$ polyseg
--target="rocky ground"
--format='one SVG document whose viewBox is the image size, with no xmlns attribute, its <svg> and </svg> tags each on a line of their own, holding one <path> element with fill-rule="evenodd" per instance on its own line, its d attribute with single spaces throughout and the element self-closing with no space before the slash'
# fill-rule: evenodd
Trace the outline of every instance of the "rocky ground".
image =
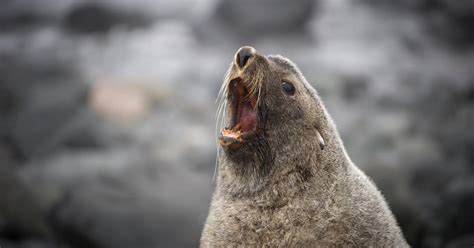
<svg viewBox="0 0 474 248">
<path fill-rule="evenodd" d="M 474 23 L 474 5 L 472 1 L 424 0 L 374 1 L 304 0 L 297 4 L 286 1 L 250 1 L 212 0 L 188 1 L 152 1 L 7 0 L 0 10 L 0 247 L 189 247 L 197 246 L 213 188 L 213 177 L 216 150 L 214 128 L 215 98 L 224 73 L 235 51 L 242 45 L 252 45 L 265 54 L 280 53 L 294 60 L 319 92 L 338 126 L 348 151 L 354 162 L 371 176 L 387 198 L 410 244 L 415 247 L 471 247 L 474 243 L 474 133 L 470 130 L 474 123 L 474 37 L 471 30 Z"/>
</svg>

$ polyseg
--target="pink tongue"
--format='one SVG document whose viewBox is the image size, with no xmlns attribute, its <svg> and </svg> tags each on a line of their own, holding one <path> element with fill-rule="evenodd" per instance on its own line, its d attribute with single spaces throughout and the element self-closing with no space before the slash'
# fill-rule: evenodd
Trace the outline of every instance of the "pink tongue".
<svg viewBox="0 0 474 248">
<path fill-rule="evenodd" d="M 250 103 L 246 101 L 242 104 L 241 108 L 241 112 L 240 119 L 241 129 L 243 132 L 247 132 L 253 130 L 256 124 L 256 112 L 252 107 Z"/>
</svg>

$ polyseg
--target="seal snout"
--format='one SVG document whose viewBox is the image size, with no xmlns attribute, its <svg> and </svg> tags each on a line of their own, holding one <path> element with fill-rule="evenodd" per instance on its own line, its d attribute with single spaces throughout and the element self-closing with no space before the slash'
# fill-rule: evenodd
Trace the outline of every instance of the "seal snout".
<svg viewBox="0 0 474 248">
<path fill-rule="evenodd" d="M 243 69 L 249 60 L 250 59 L 256 54 L 256 52 L 255 48 L 248 46 L 243 46 L 245 47 L 241 47 L 237 52 L 235 56 L 235 62 L 237 66 L 241 69 Z"/>
<path fill-rule="evenodd" d="M 231 72 L 226 87 L 226 91 L 228 95 L 227 103 L 229 104 L 229 121 L 228 126 L 222 129 L 219 138 L 220 144 L 224 147 L 235 150 L 254 136 L 258 130 L 258 116 L 257 114 L 259 94 L 261 87 L 261 77 L 258 69 L 251 66 L 255 61 L 258 56 L 255 48 L 248 46 L 243 46 L 235 54 L 233 63 L 231 66 Z"/>
</svg>

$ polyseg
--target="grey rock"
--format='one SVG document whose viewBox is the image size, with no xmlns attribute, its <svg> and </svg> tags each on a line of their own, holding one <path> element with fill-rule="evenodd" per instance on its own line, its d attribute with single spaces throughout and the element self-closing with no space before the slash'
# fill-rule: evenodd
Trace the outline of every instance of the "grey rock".
<svg viewBox="0 0 474 248">
<path fill-rule="evenodd" d="M 462 179 L 454 181 L 449 185 L 444 193 L 445 198 L 440 209 L 443 213 L 442 215 L 443 219 L 442 228 L 440 235 L 451 244 L 454 248 L 456 244 L 466 243 L 468 235 L 471 242 L 474 241 L 473 236 L 474 238 L 474 213 L 470 210 L 474 209 L 474 176 L 463 180 Z"/>
<path fill-rule="evenodd" d="M 88 247 L 141 247 L 145 248 L 160 247 L 184 247 L 197 246 L 201 227 L 195 220 L 195 216 L 179 209 L 170 210 L 166 203 L 140 194 L 131 192 L 119 184 L 110 183 L 94 183 L 74 191 L 68 199 L 63 199 L 55 210 L 54 221 L 56 226 L 71 243 L 78 244 L 82 243 Z"/>
<path fill-rule="evenodd" d="M 21 152 L 25 157 L 30 158 L 43 155 L 49 152 L 67 139 L 73 135 L 70 134 L 74 132 L 82 125 L 87 125 L 80 122 L 88 120 L 84 118 L 87 110 L 84 108 L 86 91 L 78 83 L 76 88 L 74 84 L 61 87 L 61 83 L 50 87 L 43 87 L 36 92 L 32 92 L 31 100 L 24 103 L 13 118 L 11 123 L 12 127 L 11 138 Z"/>
<path fill-rule="evenodd" d="M 463 248 L 472 247 L 472 246 L 474 243 L 474 234 L 468 234 L 470 235 L 465 235 L 452 240 L 445 246 L 448 248 Z"/>
<path fill-rule="evenodd" d="M 216 14 L 219 20 L 225 23 L 231 32 L 237 35 L 246 35 L 260 37 L 274 33 L 295 33 L 304 31 L 306 25 L 313 16 L 316 10 L 317 0 L 305 0 L 294 2 L 269 0 L 257 1 L 248 0 L 242 1 L 222 0 L 216 9 Z"/>
<path fill-rule="evenodd" d="M 393 12 L 411 12 L 420 17 L 429 33 L 434 37 L 446 43 L 444 44 L 456 49 L 462 49 L 474 46 L 474 36 L 472 29 L 474 22 L 474 2 L 469 0 L 452 1 L 446 0 L 411 0 L 383 1 L 361 0 L 362 3 L 378 7 L 383 7 L 386 11 Z"/>
<path fill-rule="evenodd" d="M 53 239 L 53 234 L 45 218 L 45 210 L 41 208 L 36 198 L 28 188 L 23 184 L 14 170 L 6 165 L 4 160 L 4 164 L 0 164 L 0 188 L 2 189 L 0 192 L 0 216 L 1 221 L 0 234 L 16 236 L 34 236 L 49 239 Z"/>
<path fill-rule="evenodd" d="M 102 33 L 107 32 L 114 28 L 118 27 L 127 29 L 141 27 L 146 27 L 151 22 L 150 17 L 148 17 L 143 13 L 131 12 L 127 12 L 125 8 L 120 9 L 103 3 L 95 2 L 88 2 L 90 3 L 79 4 L 75 6 L 64 16 L 63 25 L 67 30 L 78 33 Z"/>
<path fill-rule="evenodd" d="M 0 239 L 0 246 L 3 248 L 55 248 L 62 247 L 52 242 L 45 240 L 37 239 L 33 239 L 21 240 L 20 241 L 16 240 Z"/>
<path fill-rule="evenodd" d="M 4 138 L 17 151 L 19 156 L 29 159 L 47 154 L 62 146 L 67 145 L 75 147 L 99 147 L 107 143 L 106 139 L 96 131 L 100 129 L 100 123 L 97 118 L 87 107 L 87 102 L 89 87 L 81 78 L 77 71 L 76 64 L 68 58 L 66 54 L 57 54 L 51 57 L 42 51 L 31 52 L 13 50 L 3 55 L 4 59 L 0 63 L 0 95 L 4 96 L 0 102 L 0 116 L 4 117 L 0 121 L 1 133 Z M 45 56 L 50 59 L 44 61 Z"/>
</svg>

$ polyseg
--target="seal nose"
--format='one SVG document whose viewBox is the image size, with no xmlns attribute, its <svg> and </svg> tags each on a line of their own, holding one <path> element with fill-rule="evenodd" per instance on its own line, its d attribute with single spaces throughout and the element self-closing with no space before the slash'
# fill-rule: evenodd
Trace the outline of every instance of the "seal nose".
<svg viewBox="0 0 474 248">
<path fill-rule="evenodd" d="M 245 47 L 241 47 L 236 54 L 236 64 L 241 68 L 243 68 L 251 57 L 255 55 L 255 50 L 253 47 L 247 46 L 243 46 Z"/>
</svg>

